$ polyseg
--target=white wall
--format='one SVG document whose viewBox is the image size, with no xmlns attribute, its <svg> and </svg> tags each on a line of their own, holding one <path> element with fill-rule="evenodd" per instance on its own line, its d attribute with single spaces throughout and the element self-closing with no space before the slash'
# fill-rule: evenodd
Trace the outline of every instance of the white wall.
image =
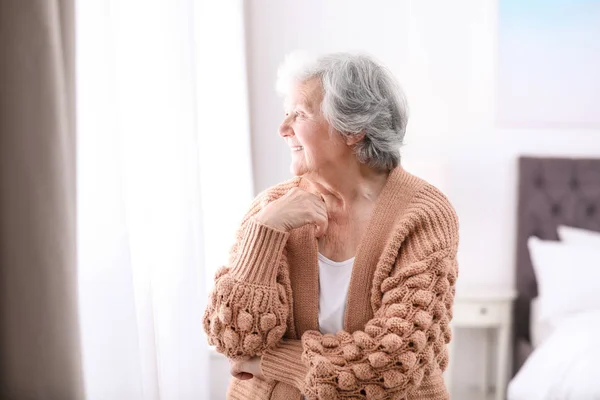
<svg viewBox="0 0 600 400">
<path fill-rule="evenodd" d="M 459 290 L 473 286 L 488 286 L 511 289 L 514 284 L 513 266 L 516 216 L 517 156 L 522 155 L 600 156 L 600 131 L 500 130 L 495 125 L 498 0 L 456 0 L 451 2 L 439 0 L 368 1 L 354 0 L 253 0 L 248 2 L 246 11 L 252 141 L 255 190 L 260 190 L 289 177 L 289 152 L 277 132 L 282 113 L 281 99 L 277 97 L 274 88 L 277 67 L 287 53 L 298 48 L 318 52 L 356 50 L 368 52 L 386 64 L 398 78 L 406 90 L 411 110 L 403 162 L 408 169 L 440 186 L 449 196 L 460 216 L 461 232 Z M 460 357 L 460 379 L 464 380 L 481 366 Z M 467 338 L 458 338 L 458 354 L 462 347 Z"/>
<path fill-rule="evenodd" d="M 255 182 L 255 188 L 259 190 L 288 177 L 289 152 L 276 132 L 281 116 L 281 101 L 274 92 L 273 85 L 277 67 L 289 51 L 299 48 L 317 52 L 348 50 L 366 51 L 384 62 L 399 79 L 408 95 L 411 112 L 404 153 L 406 167 L 440 185 L 453 199 L 462 219 L 461 283 L 484 281 L 509 286 L 512 282 L 512 274 L 502 265 L 507 258 L 505 247 L 492 262 L 484 255 L 473 254 L 468 248 L 482 249 L 478 242 L 486 237 L 480 234 L 480 215 L 468 216 L 475 203 L 482 212 L 485 208 L 476 203 L 487 198 L 494 187 L 484 189 L 462 165 L 472 166 L 489 159 L 484 152 L 493 137 L 495 53 L 495 7 L 491 1 L 463 0 L 454 2 L 432 1 L 327 1 L 311 0 L 302 2 L 254 0 L 247 9 L 249 77 Z"/>
<path fill-rule="evenodd" d="M 461 218 L 461 268 L 460 285 L 483 284 L 511 288 L 514 282 L 512 269 L 516 189 L 516 160 L 519 154 L 600 156 L 600 135 L 596 131 L 502 130 L 495 127 L 495 116 L 497 45 L 497 5 L 495 0 L 424 1 L 420 0 L 389 1 L 331 0 L 282 1 L 254 0 L 248 5 L 247 22 L 253 164 L 257 191 L 289 177 L 289 152 L 277 132 L 282 113 L 281 100 L 273 90 L 277 66 L 288 52 L 300 48 L 318 52 L 349 50 L 367 51 L 387 65 L 399 79 L 408 94 L 411 113 L 404 151 L 405 166 L 437 183 L 451 198 Z"/>
</svg>

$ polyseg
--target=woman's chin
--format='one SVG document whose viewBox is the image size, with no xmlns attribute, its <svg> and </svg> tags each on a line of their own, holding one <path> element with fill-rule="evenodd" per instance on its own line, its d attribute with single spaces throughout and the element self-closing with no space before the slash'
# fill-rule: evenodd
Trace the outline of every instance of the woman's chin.
<svg viewBox="0 0 600 400">
<path fill-rule="evenodd" d="M 290 169 L 291 174 L 294 176 L 302 176 L 304 174 L 302 170 L 294 167 L 295 166 L 291 166 Z"/>
<path fill-rule="evenodd" d="M 295 162 L 291 162 L 293 163 L 290 166 L 290 172 L 295 176 L 301 176 L 307 173 L 308 172 L 305 166 Z"/>
</svg>

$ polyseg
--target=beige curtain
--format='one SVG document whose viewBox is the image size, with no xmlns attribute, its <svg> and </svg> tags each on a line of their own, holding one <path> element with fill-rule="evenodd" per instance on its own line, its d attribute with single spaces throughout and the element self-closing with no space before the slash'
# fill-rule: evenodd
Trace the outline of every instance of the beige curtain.
<svg viewBox="0 0 600 400">
<path fill-rule="evenodd" d="M 0 0 L 0 380 L 0 398 L 21 399 L 83 399 L 83 395 L 77 309 L 75 189 L 74 30 L 74 0 Z"/>
</svg>

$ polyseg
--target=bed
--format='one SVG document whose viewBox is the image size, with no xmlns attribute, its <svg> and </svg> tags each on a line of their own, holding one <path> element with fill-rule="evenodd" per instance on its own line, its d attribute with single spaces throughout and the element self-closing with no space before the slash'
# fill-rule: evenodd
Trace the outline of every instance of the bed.
<svg viewBox="0 0 600 400">
<path fill-rule="evenodd" d="M 518 209 L 516 259 L 516 275 L 517 297 L 514 307 L 513 364 L 512 378 L 508 392 L 508 400 L 565 399 L 600 399 L 600 347 L 600 281 L 596 282 L 597 295 L 586 302 L 584 309 L 569 308 L 572 298 L 591 291 L 591 280 L 600 277 L 600 258 L 594 260 L 600 249 L 600 232 L 600 216 L 600 159 L 578 159 L 521 157 L 519 161 Z M 592 242 L 569 242 L 563 236 L 572 232 Z M 551 268 L 540 270 L 540 265 L 559 264 L 554 274 L 550 275 Z M 544 322 L 539 319 L 539 301 L 544 305 Z M 552 298 L 554 291 L 555 287 L 563 298 Z M 569 285 L 578 289 L 563 293 Z M 544 288 L 544 293 L 538 297 L 540 285 Z M 538 282 L 537 274 L 544 282 Z M 588 374 L 587 366 L 593 369 Z M 554 315 L 561 312 L 559 319 Z M 585 272 L 570 274 L 580 270 Z M 579 290 L 575 284 L 583 286 Z"/>
</svg>

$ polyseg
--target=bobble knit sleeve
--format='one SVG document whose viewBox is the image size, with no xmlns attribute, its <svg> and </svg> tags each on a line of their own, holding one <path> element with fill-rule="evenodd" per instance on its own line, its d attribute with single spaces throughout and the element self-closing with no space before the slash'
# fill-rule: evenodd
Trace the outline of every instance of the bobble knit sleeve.
<svg viewBox="0 0 600 400">
<path fill-rule="evenodd" d="M 286 330 L 289 311 L 288 301 L 289 297 L 285 284 L 289 279 L 286 274 L 287 268 L 285 245 L 289 234 L 261 224 L 253 218 L 259 208 L 259 200 L 256 200 L 238 232 L 236 242 L 231 251 L 229 265 L 221 268 L 216 275 L 214 288 L 210 296 L 203 320 L 203 325 L 210 345 L 216 346 L 216 350 L 233 359 L 262 354 L 266 349 L 276 344 L 283 336 Z"/>
<path fill-rule="evenodd" d="M 451 334 L 449 323 L 451 318 L 455 284 L 458 271 L 456 257 L 458 242 L 457 221 L 453 211 L 446 215 L 426 212 L 415 225 L 417 229 L 403 245 L 400 253 L 388 275 L 378 281 L 380 289 L 371 301 L 377 306 L 373 319 L 369 320 L 363 329 L 350 333 L 341 331 L 334 335 L 324 335 L 316 331 L 306 331 L 302 337 L 302 347 L 284 341 L 277 347 L 269 350 L 263 355 L 262 368 L 266 376 L 295 385 L 310 399 L 403 399 L 421 384 L 423 378 L 437 369 L 444 371 L 448 362 L 447 344 Z M 284 365 L 287 374 L 276 370 L 275 364 Z"/>
</svg>

